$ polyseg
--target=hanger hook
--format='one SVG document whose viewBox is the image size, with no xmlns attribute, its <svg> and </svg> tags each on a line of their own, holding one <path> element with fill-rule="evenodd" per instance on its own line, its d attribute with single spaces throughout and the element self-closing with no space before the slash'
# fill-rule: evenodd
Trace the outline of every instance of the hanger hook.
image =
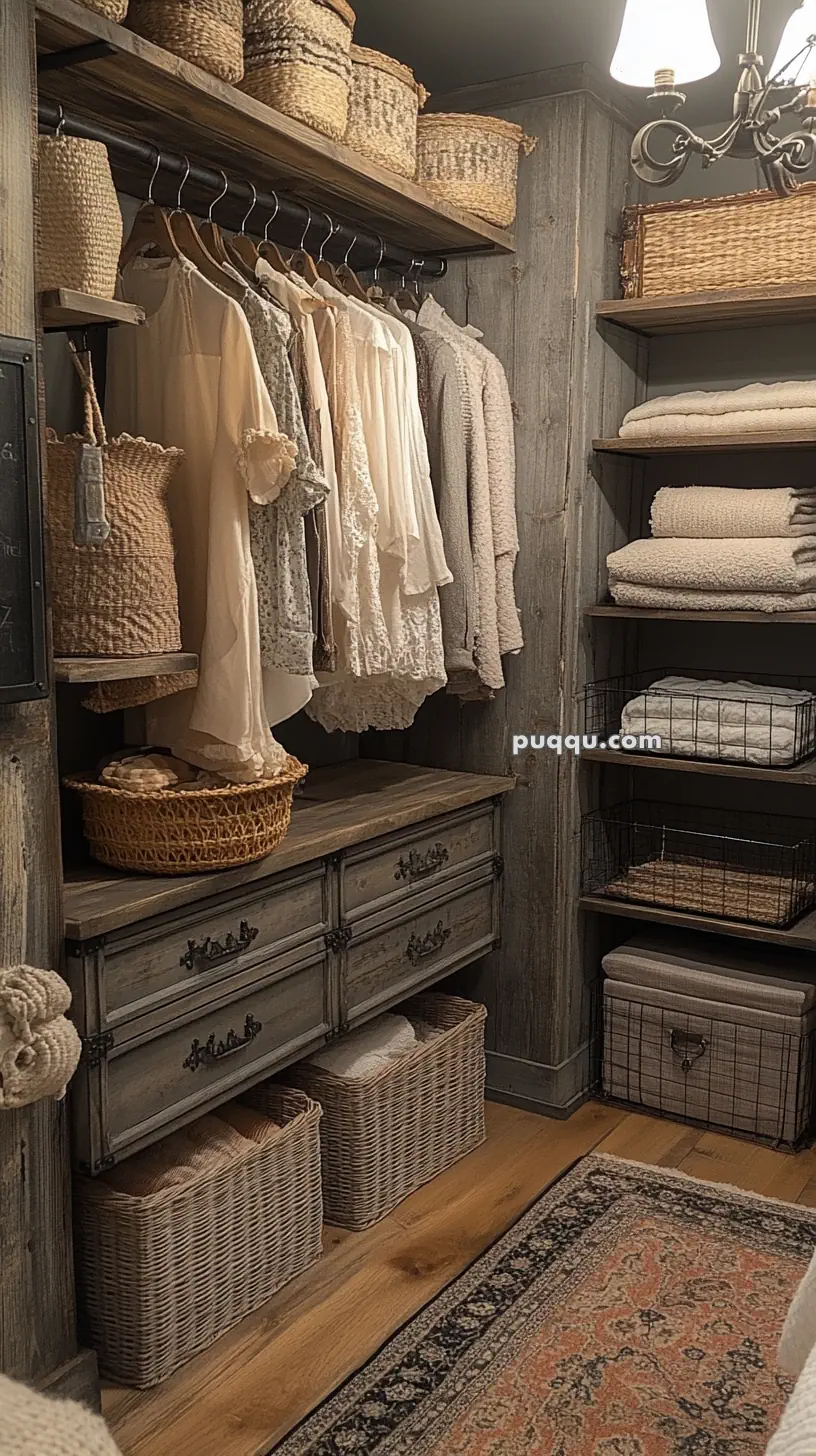
<svg viewBox="0 0 816 1456">
<path fill-rule="evenodd" d="M 148 190 L 148 203 L 155 205 L 155 201 L 153 191 L 155 183 L 162 165 L 162 153 L 157 149 L 156 154 L 156 159 Z"/>
<path fill-rule="evenodd" d="M 229 183 L 225 172 L 221 169 L 221 176 L 223 180 L 223 186 L 221 191 L 211 202 L 208 213 L 207 220 L 212 226 L 213 223 L 213 215 L 215 206 L 225 197 L 229 189 Z"/>
<path fill-rule="evenodd" d="M 340 227 L 340 224 L 334 222 L 328 213 L 324 214 L 329 224 L 330 230 L 327 236 L 322 240 L 318 255 L 318 262 L 322 264 L 323 260 L 325 247 L 326 247 Z"/>
<path fill-rule="evenodd" d="M 247 185 L 251 188 L 252 194 L 252 202 L 243 220 L 240 231 L 241 236 L 246 235 L 246 228 L 248 221 L 256 207 L 258 195 L 257 190 L 253 183 L 250 181 Z"/>
<path fill-rule="evenodd" d="M 57 103 L 59 116 L 55 130 L 55 137 L 59 138 L 63 135 L 66 123 L 65 111 L 61 103 Z"/>
<path fill-rule="evenodd" d="M 301 252 L 305 251 L 305 247 L 306 239 L 311 228 L 313 219 L 311 209 L 307 204 L 303 203 L 302 205 L 308 214 L 308 219 L 303 232 L 300 243 L 299 248 Z"/>
<path fill-rule="evenodd" d="M 378 259 L 373 272 L 373 277 L 375 285 L 379 283 L 380 272 L 385 254 L 385 246 L 381 235 L 377 235 L 380 250 Z"/>
<path fill-rule="evenodd" d="M 186 154 L 183 159 L 186 169 L 179 185 L 176 204 L 174 213 L 179 213 L 183 211 L 182 206 L 182 195 L 191 171 L 191 164 Z"/>
<path fill-rule="evenodd" d="M 358 241 L 358 234 L 355 233 L 351 242 L 346 252 L 344 259 L 344 266 L 350 267 L 350 258 L 354 248 Z"/>
<path fill-rule="evenodd" d="M 280 200 L 276 192 L 272 191 L 272 195 L 275 201 L 275 209 L 267 221 L 264 230 L 264 242 L 269 242 L 268 234 L 269 228 L 280 212 Z"/>
</svg>

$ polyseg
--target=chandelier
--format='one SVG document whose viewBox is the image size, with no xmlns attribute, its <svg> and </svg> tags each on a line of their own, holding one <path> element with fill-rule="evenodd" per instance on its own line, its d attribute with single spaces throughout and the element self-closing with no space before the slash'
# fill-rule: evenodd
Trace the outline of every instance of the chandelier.
<svg viewBox="0 0 816 1456">
<path fill-rule="evenodd" d="M 661 115 L 644 126 L 634 138 L 631 161 L 636 174 L 649 185 L 668 186 L 680 177 L 694 154 L 706 169 L 727 155 L 759 161 L 768 187 L 782 198 L 797 190 L 800 178 L 816 160 L 816 0 L 803 0 L 788 22 L 771 72 L 765 76 L 763 58 L 758 52 L 762 0 L 748 0 L 746 51 L 739 58 L 740 73 L 734 100 L 733 120 L 717 138 L 703 139 L 676 116 L 687 100 L 680 86 L 713 74 L 721 64 L 711 27 L 706 0 L 627 0 L 620 40 L 611 67 L 612 76 L 627 85 L 652 88 L 648 101 Z M 784 115 L 800 117 L 800 129 L 779 137 L 774 130 Z"/>
</svg>

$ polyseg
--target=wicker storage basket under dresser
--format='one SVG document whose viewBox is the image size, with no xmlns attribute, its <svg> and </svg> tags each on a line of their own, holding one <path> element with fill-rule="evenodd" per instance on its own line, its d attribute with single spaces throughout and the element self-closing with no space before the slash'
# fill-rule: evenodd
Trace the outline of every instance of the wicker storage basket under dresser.
<svg viewBox="0 0 816 1456">
<path fill-rule="evenodd" d="M 628 942 L 604 957 L 603 1091 L 609 1097 L 682 1119 L 793 1146 L 806 1136 L 812 1124 L 814 1029 L 816 1025 L 816 973 L 793 954 L 748 948 L 741 954 L 709 949 L 692 937 L 665 938 L 642 936 Z"/>
<path fill-rule="evenodd" d="M 141 1389 L 158 1383 L 253 1311 L 320 1257 L 322 1217 L 319 1140 L 320 1108 L 302 1092 L 276 1084 L 268 1089 L 264 1111 L 282 1130 L 271 1141 L 249 1146 L 245 1156 L 182 1186 L 137 1198 L 110 1188 L 103 1179 L 79 1178 L 75 1184 L 78 1279 L 90 1338 L 104 1376 Z"/>
<path fill-rule="evenodd" d="M 304 1090 L 322 1106 L 321 1141 L 325 1221 L 352 1230 L 363 1230 L 380 1220 L 401 1201 L 485 1141 L 484 1092 L 485 1072 L 484 1027 L 487 1013 L 484 1007 L 456 997 L 431 993 L 414 997 L 395 1010 L 437 1029 L 441 1034 L 419 1045 L 416 1051 L 370 1079 L 347 1081 L 305 1061 L 286 1071 L 287 1082 Z M 265 1112 L 274 1082 L 251 1091 L 246 1101 Z"/>
</svg>

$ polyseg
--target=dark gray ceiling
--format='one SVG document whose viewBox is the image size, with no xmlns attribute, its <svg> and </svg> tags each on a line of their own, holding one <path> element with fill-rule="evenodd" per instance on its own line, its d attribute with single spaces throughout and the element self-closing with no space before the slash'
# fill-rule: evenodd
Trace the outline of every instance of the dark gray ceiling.
<svg viewBox="0 0 816 1456">
<path fill-rule="evenodd" d="M 470 84 L 578 62 L 590 62 L 602 71 L 608 68 L 619 31 L 625 0 L 351 0 L 358 15 L 357 38 L 360 43 L 377 47 L 413 66 L 419 79 L 432 91 L 443 92 Z M 695 119 L 719 119 L 729 115 L 735 77 L 735 58 L 744 46 L 747 0 L 709 0 L 709 12 L 724 64 L 717 76 L 689 88 Z M 799 0 L 763 0 L 762 42 L 767 63 L 773 59 L 785 22 Z"/>
</svg>

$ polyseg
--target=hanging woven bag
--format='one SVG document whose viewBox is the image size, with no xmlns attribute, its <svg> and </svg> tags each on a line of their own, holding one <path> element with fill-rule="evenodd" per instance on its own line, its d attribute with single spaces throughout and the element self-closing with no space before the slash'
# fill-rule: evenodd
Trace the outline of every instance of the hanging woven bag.
<svg viewBox="0 0 816 1456">
<path fill-rule="evenodd" d="M 529 156 L 536 146 L 536 139 L 526 136 L 520 126 L 504 119 L 476 114 L 454 113 L 433 113 L 419 118 L 417 180 L 441 200 L 464 209 L 499 227 L 510 227 L 514 223 L 517 209 L 517 188 L 520 151 Z"/>
<path fill-rule="evenodd" d="M 82 0 L 83 4 L 88 8 L 100 14 L 110 21 L 120 23 L 126 18 L 128 7 L 128 0 Z"/>
<path fill-rule="evenodd" d="M 352 71 L 346 144 L 359 154 L 408 178 L 414 178 L 416 171 L 418 113 L 428 100 L 428 94 L 408 67 L 380 52 L 355 45 L 351 46 Z"/>
<path fill-rule="evenodd" d="M 39 210 L 37 287 L 42 291 L 64 288 L 106 299 L 114 297 L 123 232 L 123 222 L 106 148 L 103 143 L 64 135 L 39 138 Z"/>
<path fill-rule="evenodd" d="M 242 89 L 260 101 L 340 142 L 347 128 L 351 63 L 350 52 L 356 16 L 345 0 L 246 0 L 244 25 L 245 71 Z"/>
<path fill-rule="evenodd" d="M 130 0 L 128 24 L 134 32 L 227 82 L 235 83 L 241 80 L 244 72 L 243 41 L 243 0 Z"/>
<path fill-rule="evenodd" d="M 82 383 L 85 408 L 85 433 L 60 439 L 48 431 L 48 482 L 46 512 L 50 549 L 54 651 L 57 656 L 133 657 L 174 652 L 181 649 L 178 597 L 167 490 L 184 452 L 125 435 L 108 442 L 95 390 L 89 358 L 71 350 Z"/>
</svg>

